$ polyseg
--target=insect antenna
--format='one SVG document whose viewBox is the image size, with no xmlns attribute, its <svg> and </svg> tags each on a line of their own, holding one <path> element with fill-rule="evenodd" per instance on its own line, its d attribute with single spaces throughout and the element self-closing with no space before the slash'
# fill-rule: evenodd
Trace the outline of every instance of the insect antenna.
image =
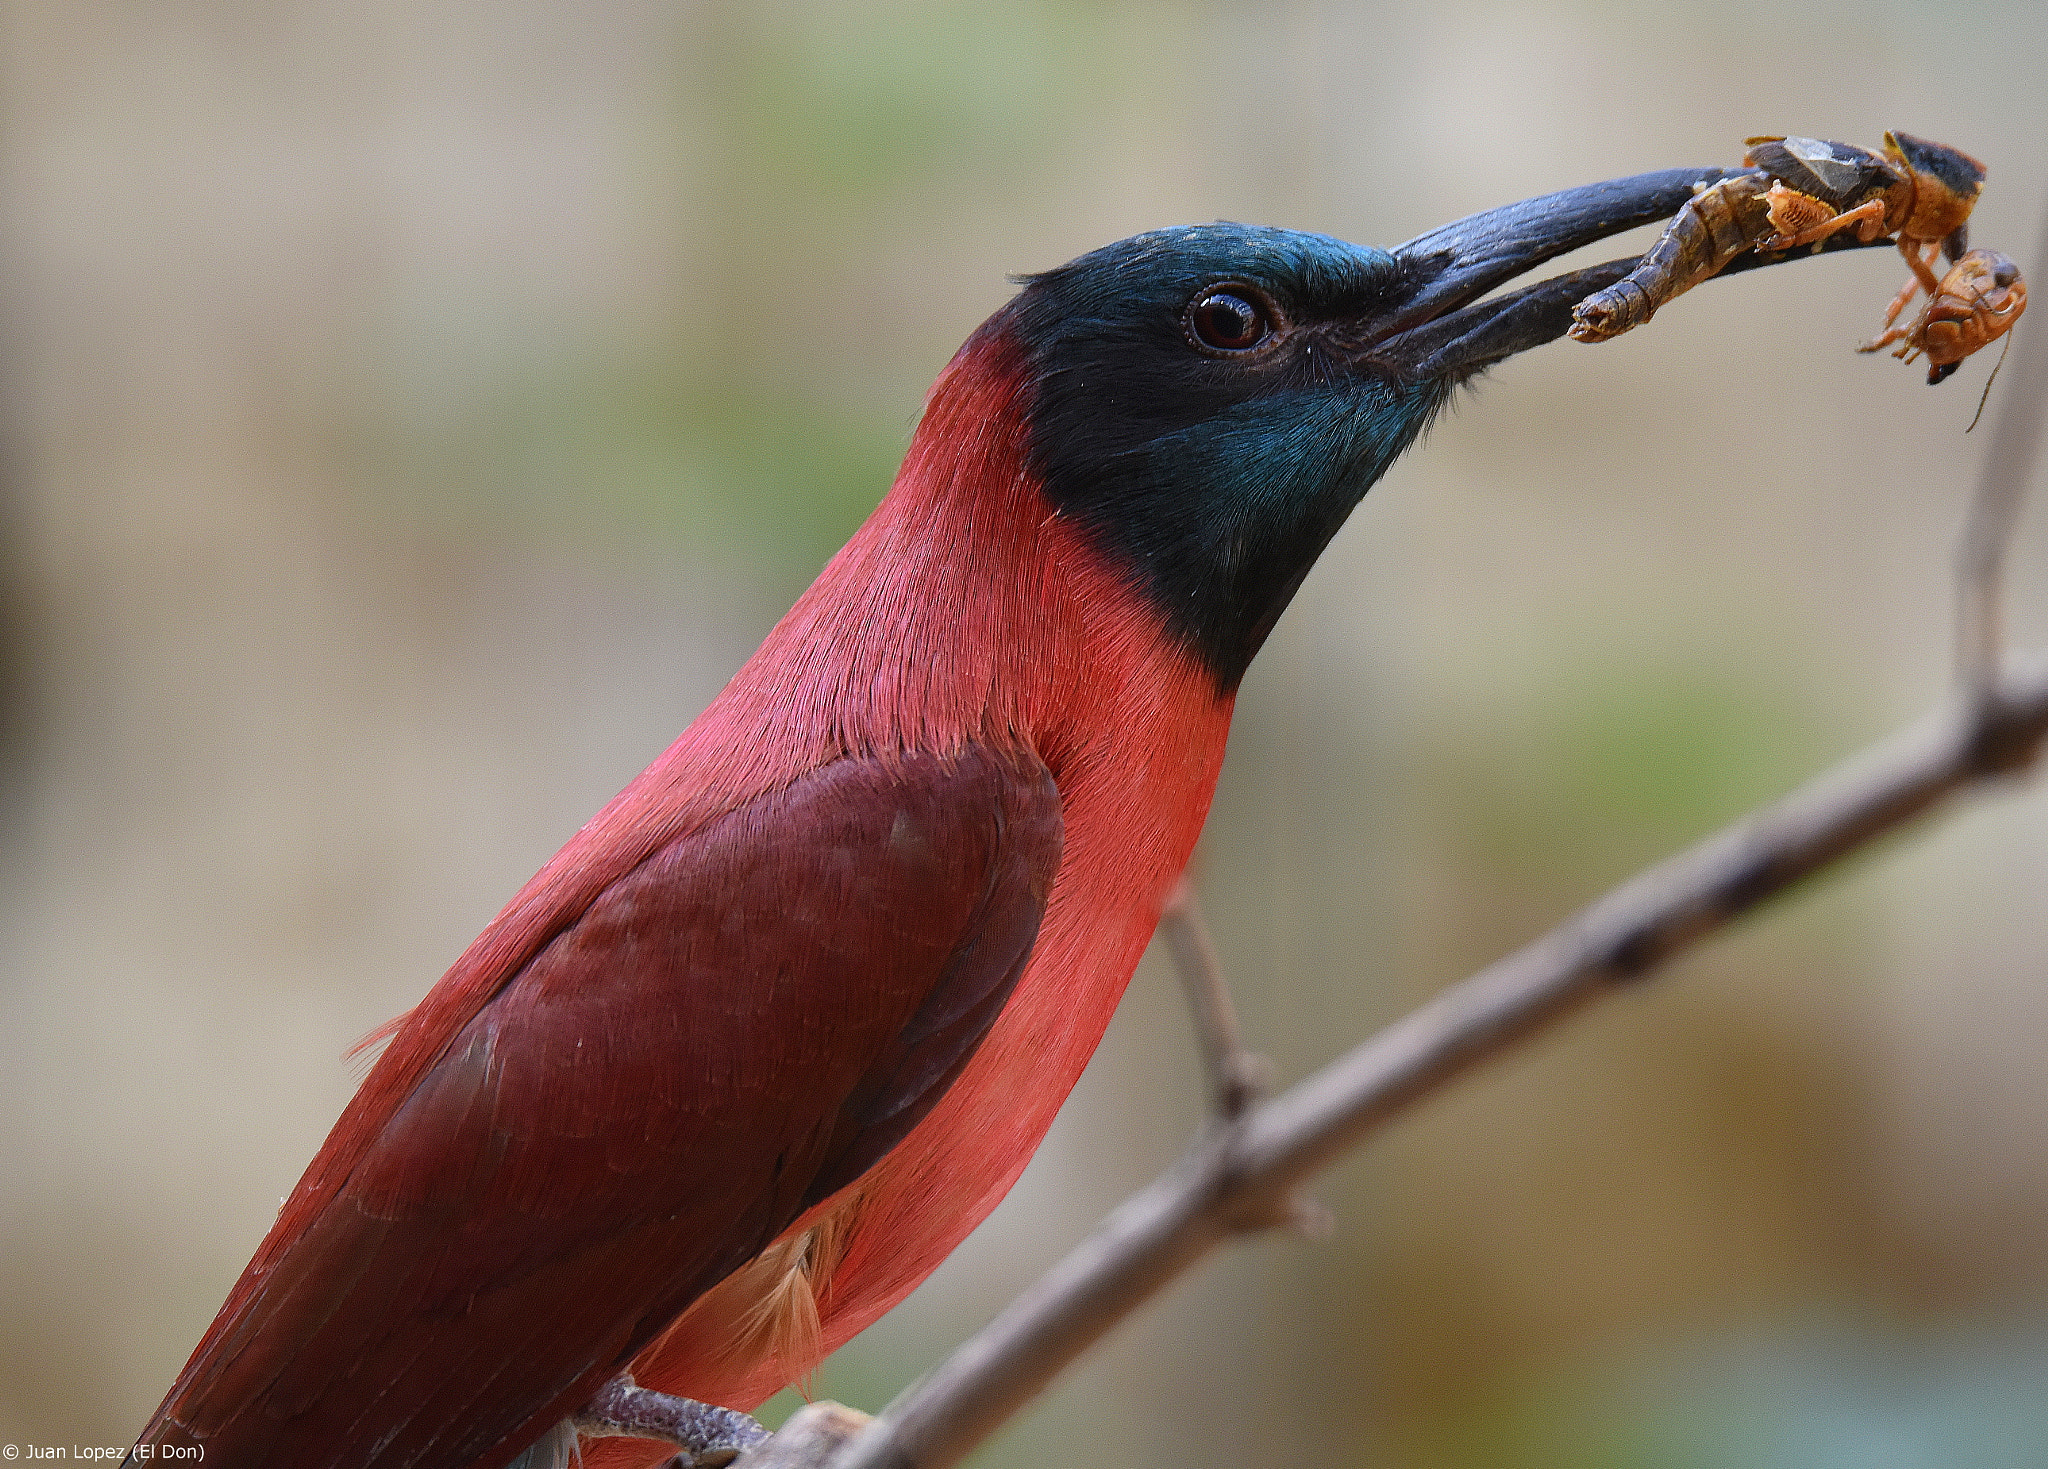
<svg viewBox="0 0 2048 1469">
<path fill-rule="evenodd" d="M 2007 331 L 2005 345 L 2002 349 L 2000 357 L 1986 381 L 1975 416 L 1966 430 L 1966 434 L 1974 430 L 1981 418 L 1990 390 L 2012 344 L 2012 339 L 2017 330 L 2016 325 Z"/>
</svg>

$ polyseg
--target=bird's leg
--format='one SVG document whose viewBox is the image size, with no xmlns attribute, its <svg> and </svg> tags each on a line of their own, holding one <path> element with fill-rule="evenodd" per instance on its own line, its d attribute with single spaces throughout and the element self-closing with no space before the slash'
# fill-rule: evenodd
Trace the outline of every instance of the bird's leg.
<svg viewBox="0 0 2048 1469">
<path fill-rule="evenodd" d="M 590 1437 L 616 1436 L 646 1438 L 674 1444 L 685 1452 L 668 1462 L 691 1469 L 720 1469 L 748 1448 L 769 1438 L 768 1430 L 746 1413 L 638 1387 L 629 1375 L 622 1374 L 611 1381 L 571 1420 L 579 1434 Z"/>
<path fill-rule="evenodd" d="M 1217 1112 L 1225 1121 L 1236 1117 L 1264 1091 L 1270 1079 L 1268 1063 L 1243 1047 L 1237 1014 L 1221 972 L 1220 963 L 1189 878 L 1183 874 L 1163 910 L 1160 926 L 1188 996 L 1199 1043 L 1210 1072 Z"/>
</svg>

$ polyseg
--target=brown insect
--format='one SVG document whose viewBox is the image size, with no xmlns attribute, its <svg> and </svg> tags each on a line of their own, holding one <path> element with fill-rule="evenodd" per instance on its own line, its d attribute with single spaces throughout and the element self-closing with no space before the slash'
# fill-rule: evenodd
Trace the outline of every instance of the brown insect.
<svg viewBox="0 0 2048 1469">
<path fill-rule="evenodd" d="M 1903 342 L 1893 355 L 1909 362 L 1923 353 L 1929 361 L 1929 384 L 1939 382 L 1954 372 L 1962 360 L 2011 330 L 2025 309 L 2028 289 L 2015 263 L 2000 252 L 1982 249 L 1968 251 L 1930 291 L 1930 300 L 1908 328 L 1893 324 L 1921 283 L 1916 279 L 1892 301 L 1880 337 L 1857 347 L 1859 352 L 1874 352 L 1895 342 Z"/>
<path fill-rule="evenodd" d="M 1907 328 L 1892 325 L 1913 292 L 1902 292 L 1887 314 L 1884 333 L 1856 350 L 1872 353 L 1896 342 L 1901 343 L 1893 355 L 1909 362 L 1924 354 L 1929 364 L 1928 383 L 1938 383 L 1954 372 L 1963 359 L 2010 331 L 2026 308 L 2027 288 L 2015 262 L 1999 252 L 1980 249 L 1967 252 L 1931 290 L 1928 303 Z"/>
<path fill-rule="evenodd" d="M 1775 136 L 1750 138 L 1743 163 L 1754 171 L 1703 188 L 1681 209 L 1627 277 L 1577 304 L 1569 335 L 1580 341 L 1604 341 L 1649 320 L 1659 306 L 1721 270 L 1745 249 L 1779 252 L 1822 241 L 1847 229 L 1866 242 L 1893 234 L 1914 275 L 1886 318 L 1887 328 L 1917 290 L 1940 291 L 1930 263 L 1939 249 L 1953 261 L 1967 249 L 1967 221 L 1985 179 L 1983 165 L 1960 151 L 1902 133 L 1887 132 L 1883 154 L 1831 140 Z"/>
</svg>

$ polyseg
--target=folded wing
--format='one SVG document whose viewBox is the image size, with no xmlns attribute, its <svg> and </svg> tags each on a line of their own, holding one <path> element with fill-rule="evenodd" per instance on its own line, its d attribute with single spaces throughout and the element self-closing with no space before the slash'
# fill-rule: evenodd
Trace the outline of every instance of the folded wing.
<svg viewBox="0 0 2048 1469">
<path fill-rule="evenodd" d="M 957 1076 L 999 1012 L 1028 957 L 1061 855 L 1059 792 L 1036 757 L 972 745 L 950 756 L 904 753 L 838 759 L 658 850 L 604 889 L 498 988 L 451 1037 L 297 1237 L 259 1253 L 142 1440 L 203 1445 L 208 1467 L 500 1464 L 583 1401 L 712 1284 L 753 1257 L 809 1207 L 856 1178 L 909 1131 Z"/>
</svg>

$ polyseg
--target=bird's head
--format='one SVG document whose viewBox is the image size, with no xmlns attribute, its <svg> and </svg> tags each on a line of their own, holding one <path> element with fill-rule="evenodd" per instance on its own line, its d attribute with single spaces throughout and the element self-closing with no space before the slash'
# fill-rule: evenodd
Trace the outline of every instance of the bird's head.
<svg viewBox="0 0 2048 1469">
<path fill-rule="evenodd" d="M 1228 690 L 1234 687 L 1313 562 L 1369 487 L 1417 437 L 1459 383 L 1505 357 L 1563 334 L 1576 301 L 1618 278 L 1634 261 L 1613 262 L 1481 302 L 1493 287 L 1577 246 L 1672 213 L 1722 170 L 1693 169 L 1638 176 L 1525 201 L 1453 223 L 1391 251 L 1353 245 L 1325 235 L 1225 224 L 1157 231 L 1109 245 L 1023 282 L 1023 290 L 977 336 L 1021 353 L 1028 404 L 1030 468 L 1057 512 L 1079 523 Z"/>
</svg>

